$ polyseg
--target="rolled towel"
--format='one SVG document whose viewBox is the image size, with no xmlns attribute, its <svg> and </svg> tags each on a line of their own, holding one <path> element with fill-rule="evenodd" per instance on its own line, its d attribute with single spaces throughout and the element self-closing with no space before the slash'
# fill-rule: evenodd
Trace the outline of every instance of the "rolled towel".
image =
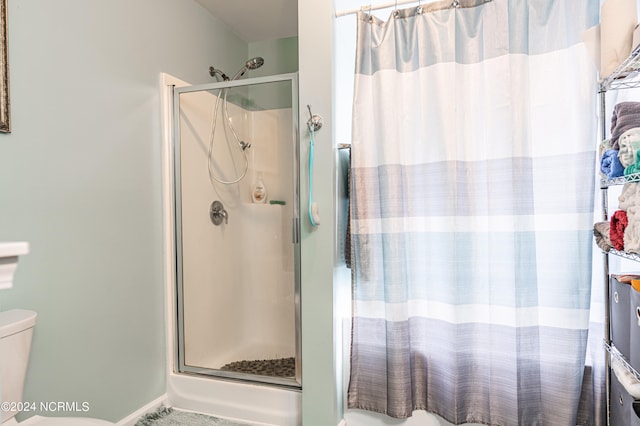
<svg viewBox="0 0 640 426">
<path fill-rule="evenodd" d="M 615 249 L 620 250 L 624 250 L 624 232 L 628 224 L 628 221 L 626 213 L 624 210 L 618 210 L 612 215 L 610 225 L 610 238 L 611 244 Z"/>
<path fill-rule="evenodd" d="M 640 149 L 640 127 L 634 127 L 624 132 L 618 139 L 619 150 L 618 155 L 619 160 L 623 167 L 628 167 L 636 162 L 636 154 Z"/>
<path fill-rule="evenodd" d="M 612 149 L 610 139 L 604 139 L 599 145 L 598 150 L 598 154 L 600 158 L 601 158 L 604 152 L 608 150 Z"/>
<path fill-rule="evenodd" d="M 632 128 L 636 127 L 640 127 L 640 102 L 634 102 L 629 101 L 625 102 L 620 102 L 614 106 L 611 121 L 611 145 L 612 149 L 619 149 L 618 140 L 623 133 Z"/>
<path fill-rule="evenodd" d="M 605 152 L 612 149 L 610 143 L 610 139 L 605 139 L 599 144 L 597 153 L 598 157 L 597 162 L 602 165 L 603 156 Z M 607 177 L 605 173 L 601 170 L 600 171 L 600 177 L 603 179 L 607 179 Z"/>
<path fill-rule="evenodd" d="M 599 248 L 605 252 L 609 252 L 612 247 L 610 236 L 610 222 L 598 222 L 594 224 L 594 229 L 593 231 L 596 242 Z"/>
<path fill-rule="evenodd" d="M 622 190 L 618 197 L 619 202 L 618 207 L 619 210 L 623 210 L 628 213 L 628 209 L 636 208 L 637 202 L 636 195 L 638 191 L 638 183 L 624 183 Z"/>
<path fill-rule="evenodd" d="M 614 357 L 612 357 L 611 365 L 615 375 L 628 393 L 629 395 L 635 399 L 640 399 L 640 381 L 623 365 L 621 361 Z"/>
<path fill-rule="evenodd" d="M 635 216 L 631 216 L 627 214 L 628 225 L 625 229 L 624 234 L 624 251 L 628 253 L 640 254 L 640 219 L 637 214 Z"/>
<path fill-rule="evenodd" d="M 640 253 L 640 184 L 636 183 L 625 183 L 618 198 L 619 202 L 618 208 L 626 213 L 626 224 L 622 223 L 624 226 L 624 231 L 622 236 L 624 251 L 630 253 Z M 612 239 L 612 245 L 617 248 L 616 244 Z M 611 226 L 614 226 L 612 221 Z"/>
<path fill-rule="evenodd" d="M 607 178 L 611 179 L 616 177 L 623 176 L 625 172 L 625 168 L 620 162 L 617 150 L 608 150 L 603 153 L 601 164 L 601 171 Z"/>
<path fill-rule="evenodd" d="M 635 154 L 635 162 L 624 169 L 624 174 L 625 176 L 637 173 L 640 173 L 640 150 L 638 150 Z M 627 179 L 630 180 L 634 180 L 631 178 Z"/>
</svg>

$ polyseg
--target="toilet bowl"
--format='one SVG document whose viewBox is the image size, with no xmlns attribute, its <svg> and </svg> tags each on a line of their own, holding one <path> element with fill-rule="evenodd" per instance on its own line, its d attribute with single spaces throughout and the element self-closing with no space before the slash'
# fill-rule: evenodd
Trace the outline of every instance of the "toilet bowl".
<svg viewBox="0 0 640 426">
<path fill-rule="evenodd" d="M 37 315 L 34 311 L 15 309 L 0 312 L 0 359 L 2 360 L 0 368 L 1 398 L 2 403 L 17 409 L 23 403 L 23 391 L 32 337 Z M 101 426 L 114 425 L 114 423 L 92 418 L 78 417 L 53 417 L 33 416 L 19 423 L 15 418 L 19 411 L 2 410 L 1 426 L 26 426 L 30 425 L 49 426 Z"/>
</svg>

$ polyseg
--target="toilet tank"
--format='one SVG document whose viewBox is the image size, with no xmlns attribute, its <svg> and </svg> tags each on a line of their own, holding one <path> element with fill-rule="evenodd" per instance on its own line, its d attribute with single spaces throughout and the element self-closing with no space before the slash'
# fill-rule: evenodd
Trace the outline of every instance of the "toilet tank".
<svg viewBox="0 0 640 426">
<path fill-rule="evenodd" d="M 33 331 L 36 320 L 36 313 L 32 311 L 17 309 L 0 312 L 0 382 L 1 394 L 0 398 L 2 402 L 21 402 L 26 374 Z M 16 415 L 18 412 L 2 411 L 2 422 Z"/>
</svg>

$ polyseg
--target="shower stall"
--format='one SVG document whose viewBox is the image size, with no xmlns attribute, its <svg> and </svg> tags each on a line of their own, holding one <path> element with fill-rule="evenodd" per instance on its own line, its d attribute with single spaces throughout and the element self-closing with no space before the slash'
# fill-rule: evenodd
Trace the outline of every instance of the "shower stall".
<svg viewBox="0 0 640 426">
<path fill-rule="evenodd" d="M 254 57 L 232 79 L 212 67 L 209 74 L 223 81 L 213 83 L 173 88 L 172 139 L 173 216 L 175 263 L 175 336 L 174 373 L 296 390 L 300 388 L 300 287 L 298 131 L 297 74 L 241 79 L 245 72 L 261 65 Z"/>
</svg>

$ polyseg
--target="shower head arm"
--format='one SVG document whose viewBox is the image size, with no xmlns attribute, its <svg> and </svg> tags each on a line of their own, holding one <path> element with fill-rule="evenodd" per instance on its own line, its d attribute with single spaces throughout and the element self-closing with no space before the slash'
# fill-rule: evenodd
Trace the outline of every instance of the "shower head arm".
<svg viewBox="0 0 640 426">
<path fill-rule="evenodd" d="M 216 69 L 212 66 L 210 66 L 209 69 L 210 76 L 213 77 L 217 74 L 224 80 L 222 81 L 228 81 L 230 80 L 228 76 L 225 73 L 218 69 Z"/>
<path fill-rule="evenodd" d="M 234 81 L 238 79 L 244 75 L 248 69 L 246 66 L 242 68 L 230 79 L 230 81 Z"/>
</svg>

